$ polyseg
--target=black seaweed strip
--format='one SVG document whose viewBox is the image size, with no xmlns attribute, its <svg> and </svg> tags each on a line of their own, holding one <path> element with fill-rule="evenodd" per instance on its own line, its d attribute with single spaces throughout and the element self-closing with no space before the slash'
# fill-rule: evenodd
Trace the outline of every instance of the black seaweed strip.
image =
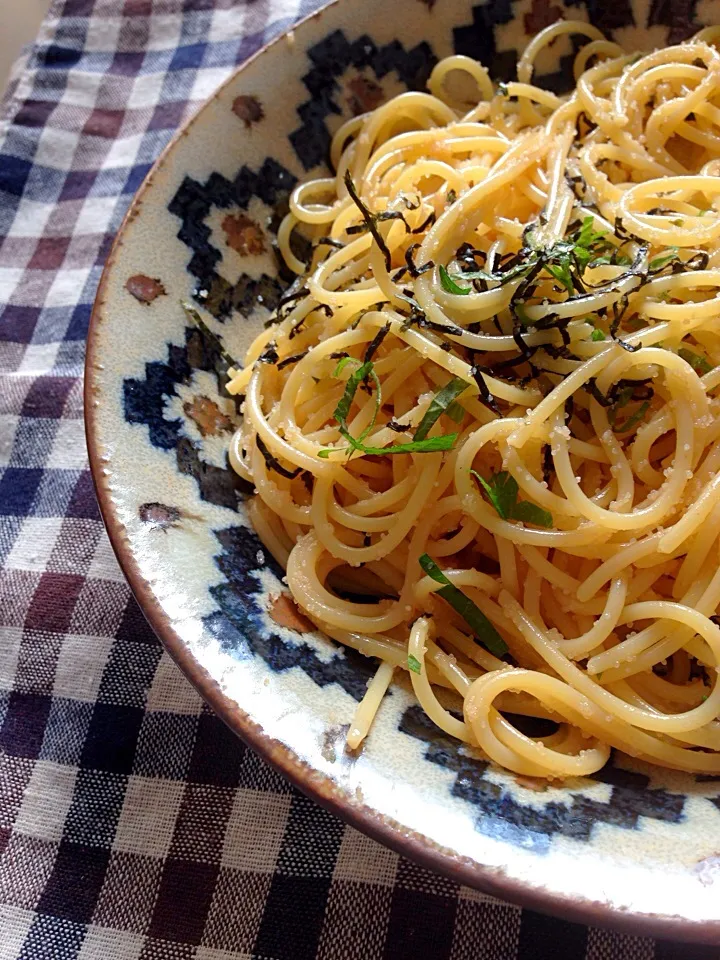
<svg viewBox="0 0 720 960">
<path fill-rule="evenodd" d="M 391 255 L 382 235 L 378 229 L 376 220 L 360 198 L 357 192 L 349 171 L 347 171 L 344 178 L 345 185 L 351 198 L 360 211 L 366 224 L 379 248 L 384 256 L 386 268 L 389 274 L 391 268 Z"/>
<path fill-rule="evenodd" d="M 278 360 L 277 344 L 272 340 L 258 358 L 258 362 L 266 363 L 272 365 L 276 364 Z"/>
<path fill-rule="evenodd" d="M 369 343 L 364 355 L 363 363 L 371 362 L 375 354 L 390 330 L 390 323 L 388 322 L 384 327 L 379 330 L 373 339 Z"/>
<path fill-rule="evenodd" d="M 501 411 L 484 378 L 483 372 L 477 366 L 471 366 L 470 372 L 478 387 L 481 402 L 497 415 L 502 416 Z"/>
<path fill-rule="evenodd" d="M 309 351 L 309 347 L 308 350 L 303 351 L 302 353 L 290 356 L 281 361 L 277 365 L 277 369 L 280 370 L 284 369 L 284 368 L 300 361 Z"/>
<path fill-rule="evenodd" d="M 302 468 L 298 467 L 293 471 L 290 471 L 283 467 L 276 458 L 272 455 L 259 435 L 256 435 L 256 444 L 263 457 L 268 468 L 273 470 L 282 476 L 290 480 L 294 479 L 302 472 Z"/>
<path fill-rule="evenodd" d="M 436 219 L 436 215 L 434 211 L 428 215 L 425 221 L 417 227 L 410 231 L 412 232 L 410 233 L 417 234 L 421 233 L 425 230 L 430 226 L 435 223 Z"/>
</svg>

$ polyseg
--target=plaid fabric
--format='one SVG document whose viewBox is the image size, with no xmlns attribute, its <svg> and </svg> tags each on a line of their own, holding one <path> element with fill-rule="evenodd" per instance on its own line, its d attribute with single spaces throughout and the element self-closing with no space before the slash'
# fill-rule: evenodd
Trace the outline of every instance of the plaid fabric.
<svg viewBox="0 0 720 960">
<path fill-rule="evenodd" d="M 144 621 L 114 560 L 97 508 L 84 452 L 81 385 L 84 339 L 101 267 L 130 198 L 177 125 L 249 54 L 316 3 L 309 0 L 57 0 L 0 109 L 0 809 L 0 959 L 139 960 L 262 958 L 309 960 L 569 958 L 643 960 L 676 956 L 675 947 L 548 918 L 486 897 L 428 873 L 346 827 L 291 788 L 215 719 L 176 669 Z M 715 951 L 685 947 L 684 957 L 716 957 Z"/>
</svg>

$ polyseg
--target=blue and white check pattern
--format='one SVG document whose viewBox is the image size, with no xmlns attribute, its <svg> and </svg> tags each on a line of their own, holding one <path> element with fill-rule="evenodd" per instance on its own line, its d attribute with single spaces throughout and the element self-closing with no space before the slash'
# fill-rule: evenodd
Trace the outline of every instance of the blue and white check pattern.
<svg viewBox="0 0 720 960">
<path fill-rule="evenodd" d="M 272 958 L 276 960 L 498 960 L 562 958 L 645 960 L 676 957 L 675 947 L 556 920 L 494 900 L 426 872 L 346 827 L 291 788 L 231 734 L 182 678 L 145 623 L 115 562 L 99 516 L 85 455 L 82 419 L 82 363 L 91 307 L 104 260 L 131 197 L 178 125 L 252 52 L 318 3 L 311 0 L 56 0 L 0 111 L 0 960 L 139 960 Z M 689 947 L 683 957 L 710 958 L 717 953 Z"/>
</svg>

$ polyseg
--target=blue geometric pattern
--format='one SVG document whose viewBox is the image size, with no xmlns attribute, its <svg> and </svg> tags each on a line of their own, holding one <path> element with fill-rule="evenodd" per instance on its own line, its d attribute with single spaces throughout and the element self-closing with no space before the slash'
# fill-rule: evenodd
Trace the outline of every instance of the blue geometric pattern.
<svg viewBox="0 0 720 960">
<path fill-rule="evenodd" d="M 181 435 L 182 420 L 167 419 L 163 413 L 168 399 L 177 395 L 177 385 L 189 383 L 194 370 L 214 372 L 217 376 L 218 392 L 226 398 L 224 367 L 218 342 L 196 328 L 188 326 L 185 330 L 185 346 L 168 345 L 168 361 L 153 361 L 145 364 L 145 378 L 127 378 L 123 385 L 124 414 L 127 423 L 147 425 L 149 440 L 156 448 L 167 451 L 175 450 L 178 469 L 180 473 L 194 476 L 198 483 L 201 499 L 237 511 L 238 502 L 250 493 L 250 485 L 228 467 L 221 468 L 207 462 L 202 458 L 200 445 Z"/>
<path fill-rule="evenodd" d="M 204 185 L 186 176 L 168 207 L 170 213 L 180 218 L 181 224 L 177 236 L 194 253 L 186 269 L 196 280 L 195 299 L 220 320 L 225 320 L 235 310 L 242 315 L 251 313 L 259 302 L 271 311 L 275 308 L 283 292 L 283 286 L 278 279 L 264 274 L 256 280 L 243 273 L 233 285 L 215 270 L 223 255 L 211 242 L 211 231 L 206 221 L 212 209 L 238 208 L 245 211 L 252 199 L 257 198 L 273 210 L 285 203 L 297 179 L 275 159 L 267 158 L 257 174 L 244 165 L 232 181 L 214 172 Z"/>
<path fill-rule="evenodd" d="M 402 731 L 428 744 L 424 757 L 430 762 L 457 773 L 451 792 L 476 807 L 478 811 L 477 829 L 497 835 L 504 831 L 505 838 L 526 846 L 530 844 L 543 846 L 546 838 L 558 835 L 584 841 L 590 840 L 594 826 L 603 823 L 627 829 L 638 829 L 641 816 L 671 824 L 682 821 L 686 795 L 650 788 L 649 777 L 615 767 L 612 760 L 600 771 L 587 779 L 610 784 L 612 789 L 606 803 L 587 797 L 581 791 L 573 791 L 572 801 L 567 803 L 552 802 L 536 806 L 520 803 L 501 785 L 485 778 L 489 763 L 464 756 L 458 752 L 456 741 L 440 732 L 419 707 L 413 706 L 406 710 L 400 725 Z"/>
<path fill-rule="evenodd" d="M 227 582 L 212 588 L 211 592 L 221 611 L 205 619 L 207 629 L 220 640 L 222 649 L 240 659 L 255 654 L 261 657 L 271 670 L 278 673 L 298 666 L 320 687 L 335 683 L 359 702 L 366 691 L 367 683 L 376 670 L 376 661 L 348 648 L 340 648 L 332 658 L 320 658 L 307 642 L 288 644 L 276 634 L 268 633 L 267 628 L 259 622 L 260 610 L 256 603 L 259 585 L 256 573 L 268 567 L 280 581 L 284 573 L 267 551 L 254 531 L 242 526 L 234 526 L 216 533 L 223 550 L 215 559 Z"/>
<path fill-rule="evenodd" d="M 351 42 L 342 30 L 336 30 L 321 41 L 308 49 L 307 54 L 313 65 L 302 80 L 310 94 L 310 99 L 296 108 L 303 125 L 289 135 L 289 139 L 305 170 L 310 170 L 328 161 L 331 136 L 326 123 L 327 117 L 332 114 L 339 115 L 343 112 L 337 101 L 341 88 L 338 81 L 350 67 L 359 70 L 369 67 L 380 80 L 393 70 L 402 84 L 410 90 L 422 90 L 437 59 L 428 42 L 422 42 L 407 52 L 399 40 L 378 47 L 369 36 L 364 35 Z"/>
</svg>

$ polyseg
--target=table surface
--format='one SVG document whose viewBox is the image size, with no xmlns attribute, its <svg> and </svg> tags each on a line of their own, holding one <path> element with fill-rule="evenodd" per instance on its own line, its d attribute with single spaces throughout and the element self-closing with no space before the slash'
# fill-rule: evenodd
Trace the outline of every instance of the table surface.
<svg viewBox="0 0 720 960">
<path fill-rule="evenodd" d="M 648 960 L 680 956 L 690 960 L 720 956 L 717 950 L 664 944 L 553 919 L 495 900 L 429 873 L 350 829 L 298 793 L 228 731 L 181 676 L 143 619 L 113 556 L 99 516 L 85 455 L 82 415 L 84 338 L 102 265 L 130 199 L 174 129 L 243 58 L 319 4 L 310 0 L 55 0 L 0 110 L 0 960 L 172 960 L 261 960 L 546 960 Z"/>
<path fill-rule="evenodd" d="M 11 69 L 19 57 L 23 46 L 31 42 L 35 36 L 49 6 L 49 0 L 4 0 L 2 27 L 0 31 L 0 95 L 10 75 Z"/>
</svg>

